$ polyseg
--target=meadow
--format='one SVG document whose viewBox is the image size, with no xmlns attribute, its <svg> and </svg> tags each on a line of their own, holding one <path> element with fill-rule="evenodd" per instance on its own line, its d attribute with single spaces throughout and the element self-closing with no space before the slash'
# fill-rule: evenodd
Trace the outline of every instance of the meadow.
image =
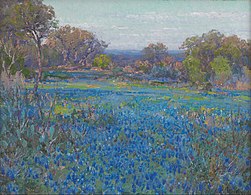
<svg viewBox="0 0 251 195">
<path fill-rule="evenodd" d="M 13 128 L 5 135 L 6 143 L 1 143 L 5 150 L 1 160 L 1 175 L 3 184 L 0 191 L 10 193 L 37 192 L 69 194 L 94 193 L 160 193 L 248 193 L 251 187 L 249 170 L 250 166 L 250 95 L 249 91 L 232 91 L 220 89 L 207 92 L 183 88 L 177 89 L 165 86 L 156 86 L 109 80 L 101 81 L 86 78 L 74 80 L 63 80 L 59 82 L 53 82 L 47 81 L 39 86 L 39 99 L 34 96 L 31 83 L 25 85 L 26 90 L 22 89 L 10 92 L 18 95 L 16 99 L 3 99 L 1 110 L 15 117 L 1 116 L 2 129 L 11 123 Z"/>
<path fill-rule="evenodd" d="M 145 2 L 141 1 L 75 1 L 25 0 L 0 1 L 0 194 L 200 194 L 250 194 L 251 189 L 250 162 L 250 102 L 251 64 L 249 30 L 249 16 L 248 1 L 238 2 L 238 7 L 234 2 L 206 1 L 189 1 L 189 5 L 176 1 Z M 224 32 L 217 31 L 216 27 Z"/>
</svg>

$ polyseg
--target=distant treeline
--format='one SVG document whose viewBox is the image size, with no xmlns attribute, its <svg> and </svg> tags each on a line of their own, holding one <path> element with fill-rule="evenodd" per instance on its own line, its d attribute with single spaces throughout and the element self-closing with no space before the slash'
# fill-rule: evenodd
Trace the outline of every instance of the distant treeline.
<svg viewBox="0 0 251 195">
<path fill-rule="evenodd" d="M 99 39 L 91 32 L 68 25 L 64 26 L 59 26 L 55 17 L 55 13 L 53 7 L 45 5 L 41 0 L 18 0 L 8 1 L 0 0 L 0 62 L 0 73 L 4 72 L 8 75 L 12 75 L 19 71 L 26 77 L 31 78 L 36 78 L 37 84 L 42 78 L 42 72 L 45 67 L 52 67 L 56 69 L 79 69 L 97 67 L 101 69 L 119 70 L 123 73 L 142 74 L 150 75 L 154 77 L 169 78 L 178 82 L 188 82 L 194 85 L 199 85 L 203 83 L 208 83 L 219 86 L 236 84 L 237 82 L 248 83 L 249 79 L 251 66 L 250 53 L 250 40 L 242 40 L 237 35 L 227 36 L 215 30 L 212 30 L 200 36 L 195 36 L 187 38 L 180 47 L 186 53 L 179 60 L 168 53 L 168 46 L 162 43 L 152 43 L 145 47 L 141 52 L 142 54 L 140 58 L 128 59 L 122 55 L 114 60 L 113 56 L 108 55 L 104 52 L 108 45 L 103 41 Z"/>
</svg>

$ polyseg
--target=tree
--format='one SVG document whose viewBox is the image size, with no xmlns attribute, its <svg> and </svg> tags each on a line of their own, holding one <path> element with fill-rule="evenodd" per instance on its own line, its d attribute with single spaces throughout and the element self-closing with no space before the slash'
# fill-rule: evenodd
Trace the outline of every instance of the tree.
<svg viewBox="0 0 251 195">
<path fill-rule="evenodd" d="M 51 66 L 55 66 L 55 67 L 59 65 L 62 65 L 63 63 L 63 58 L 60 52 L 59 51 L 52 48 L 47 45 L 43 45 L 43 49 L 44 61 L 44 66 L 50 67 Z"/>
<path fill-rule="evenodd" d="M 0 64 L 0 74 L 5 73 L 10 80 L 10 75 L 14 75 L 17 71 L 21 71 L 25 76 L 29 76 L 26 74 L 30 71 L 25 67 L 24 66 L 24 61 L 27 56 L 27 47 L 28 41 L 18 36 L 18 29 L 11 26 L 11 17 L 10 17 L 12 9 L 18 2 L 18 0 L 8 1 L 6 1 L 0 0 Z"/>
<path fill-rule="evenodd" d="M 183 62 L 184 65 L 186 69 L 188 78 L 192 83 L 196 83 L 197 84 L 201 83 L 205 81 L 205 73 L 201 71 L 200 66 L 201 63 L 200 60 L 192 56 L 188 56 Z"/>
<path fill-rule="evenodd" d="M 93 66 L 94 66 L 104 69 L 108 67 L 111 63 L 111 61 L 110 57 L 106 56 L 108 55 L 102 54 L 97 56 L 94 58 Z"/>
<path fill-rule="evenodd" d="M 214 79 L 217 83 L 221 85 L 225 83 L 229 78 L 230 77 L 232 72 L 231 69 L 230 64 L 229 66 L 229 61 L 225 58 L 221 56 L 217 57 L 216 57 L 210 64 L 214 72 Z"/>
<path fill-rule="evenodd" d="M 250 62 L 250 46 L 248 41 L 241 39 L 235 35 L 231 36 L 227 36 L 215 30 L 212 30 L 207 33 L 202 34 L 202 36 L 194 36 L 186 39 L 180 48 L 185 50 L 186 58 L 194 57 L 200 61 L 199 70 L 205 73 L 205 80 L 209 80 L 215 73 L 211 66 L 211 62 L 213 62 L 215 58 L 219 57 L 223 57 L 228 60 L 228 64 L 230 65 L 232 73 L 236 75 L 240 78 L 243 74 L 243 66 L 251 67 Z"/>
<path fill-rule="evenodd" d="M 1 63 L 0 70 L 0 75 L 3 71 L 10 79 L 10 76 L 15 74 L 18 71 L 25 71 L 24 64 L 24 60 L 25 52 L 23 49 L 23 45 L 21 45 L 13 34 L 12 35 L 6 34 L 6 36 L 1 37 L 0 42 L 0 59 Z"/>
<path fill-rule="evenodd" d="M 149 45 L 142 50 L 143 55 L 143 59 L 148 61 L 149 62 L 153 64 L 158 63 L 160 63 L 167 55 L 168 57 L 168 48 L 165 44 L 161 43 L 155 43 L 157 44 L 151 43 Z"/>
<path fill-rule="evenodd" d="M 247 61 L 248 59 L 248 49 L 250 53 L 250 47 L 248 47 L 248 42 L 245 40 L 241 40 L 238 36 L 234 35 L 231 36 L 225 37 L 222 40 L 221 47 L 215 52 L 216 54 L 216 56 L 222 56 L 228 59 L 229 63 L 230 63 L 233 74 L 238 74 L 236 75 L 242 76 L 242 67 L 251 63 Z"/>
<path fill-rule="evenodd" d="M 107 46 L 108 45 L 104 42 L 97 39 L 94 34 L 85 30 L 84 30 L 66 25 L 51 33 L 46 41 L 46 45 L 50 47 L 55 49 L 60 52 L 64 59 L 64 64 L 70 63 L 87 65 L 87 63 L 91 63 L 95 56 L 98 54 L 102 53 L 103 51 Z"/>
<path fill-rule="evenodd" d="M 244 48 L 243 49 L 243 59 L 242 57 L 243 64 L 245 64 L 250 71 L 251 69 L 251 54 L 250 56 L 251 48 L 251 39 L 248 39 Z"/>
<path fill-rule="evenodd" d="M 202 71 L 207 73 L 206 75 L 207 79 L 209 78 L 212 72 L 212 70 L 209 64 L 214 59 L 215 55 L 215 51 L 221 47 L 222 40 L 224 36 L 224 35 L 219 32 L 215 30 L 212 30 L 207 33 L 203 33 L 201 37 L 197 36 L 192 36 L 194 37 L 187 38 L 180 48 L 185 49 L 186 57 L 192 56 L 200 61 L 200 65 L 199 68 Z"/>
<path fill-rule="evenodd" d="M 56 23 L 54 9 L 50 6 L 44 5 L 41 0 L 27 0 L 15 5 L 11 13 L 11 24 L 13 28 L 18 29 L 18 34 L 22 36 L 26 36 L 27 38 L 32 39 L 37 49 L 37 57 L 38 69 L 38 73 L 35 86 L 34 85 L 34 90 L 37 91 L 39 81 L 41 80 L 42 74 L 42 43 L 43 39 L 47 36 L 51 29 L 56 27 Z"/>
</svg>

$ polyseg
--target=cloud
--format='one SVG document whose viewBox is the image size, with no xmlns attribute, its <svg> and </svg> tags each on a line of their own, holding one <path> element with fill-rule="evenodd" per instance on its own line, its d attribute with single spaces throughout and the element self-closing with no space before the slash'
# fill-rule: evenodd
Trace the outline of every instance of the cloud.
<svg viewBox="0 0 251 195">
<path fill-rule="evenodd" d="M 244 13 L 236 12 L 192 12 L 186 15 L 194 17 L 199 17 L 216 18 L 236 18 L 234 19 L 249 17 L 249 13 L 242 12 Z"/>
<path fill-rule="evenodd" d="M 160 13 L 150 12 L 149 13 L 139 14 L 130 14 L 126 15 L 126 18 L 131 19 L 135 19 L 145 21 L 150 21 L 148 20 L 153 21 L 164 21 L 169 18 L 168 14 L 164 13 Z"/>
<path fill-rule="evenodd" d="M 130 29 L 126 26 L 118 26 L 114 25 L 113 24 L 112 29 L 121 30 L 123 30 Z"/>
<path fill-rule="evenodd" d="M 176 31 L 180 29 L 178 28 L 176 28 L 164 27 L 163 30 L 168 31 Z"/>
</svg>

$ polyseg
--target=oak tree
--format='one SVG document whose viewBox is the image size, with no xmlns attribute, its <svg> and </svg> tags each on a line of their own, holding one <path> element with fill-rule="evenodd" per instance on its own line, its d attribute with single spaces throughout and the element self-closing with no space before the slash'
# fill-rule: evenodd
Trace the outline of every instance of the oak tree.
<svg viewBox="0 0 251 195">
<path fill-rule="evenodd" d="M 32 40 L 36 46 L 37 50 L 37 62 L 38 72 L 35 86 L 34 87 L 35 91 L 37 91 L 39 81 L 41 80 L 42 74 L 42 62 L 43 58 L 42 51 L 42 43 L 43 41 L 51 30 L 56 27 L 57 23 L 55 19 L 55 15 L 53 7 L 43 4 L 41 0 L 27 0 L 22 2 L 15 5 L 11 13 L 11 23 L 13 27 L 18 30 L 19 35 L 24 36 Z"/>
<path fill-rule="evenodd" d="M 142 50 L 143 58 L 143 59 L 148 61 L 149 62 L 153 64 L 160 63 L 167 55 L 168 57 L 168 48 L 165 44 L 161 43 L 157 42 L 159 43 L 151 43 L 146 47 Z"/>
<path fill-rule="evenodd" d="M 92 63 L 93 60 L 96 55 L 102 53 L 103 51 L 107 46 L 104 41 L 101 41 L 96 38 L 94 34 L 88 31 L 68 25 L 64 26 L 63 26 L 51 33 L 46 41 L 46 45 L 60 52 L 63 57 L 64 61 L 64 64 L 70 63 L 71 64 L 76 64 L 87 65 L 88 63 Z"/>
</svg>

